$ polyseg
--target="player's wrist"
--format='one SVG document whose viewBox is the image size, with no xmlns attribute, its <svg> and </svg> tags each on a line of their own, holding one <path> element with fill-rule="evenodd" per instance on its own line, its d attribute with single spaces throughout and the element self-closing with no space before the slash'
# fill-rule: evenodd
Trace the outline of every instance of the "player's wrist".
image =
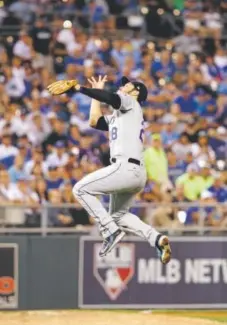
<svg viewBox="0 0 227 325">
<path fill-rule="evenodd" d="M 82 85 L 78 84 L 73 88 L 77 91 L 80 91 L 81 87 L 81 86 Z"/>
</svg>

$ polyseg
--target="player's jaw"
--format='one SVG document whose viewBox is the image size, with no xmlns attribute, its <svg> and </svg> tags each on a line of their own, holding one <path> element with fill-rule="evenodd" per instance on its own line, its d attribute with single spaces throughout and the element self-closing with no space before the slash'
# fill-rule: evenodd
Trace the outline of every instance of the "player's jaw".
<svg viewBox="0 0 227 325">
<path fill-rule="evenodd" d="M 137 96 L 137 91 L 132 83 L 129 83 L 125 84 L 126 85 L 120 87 L 119 90 L 124 93 L 127 94 L 134 96 Z M 135 95 L 134 93 L 135 91 Z"/>
<path fill-rule="evenodd" d="M 125 85 L 120 87 L 119 90 L 125 93 L 127 93 L 133 90 L 134 89 L 134 85 L 130 82 L 126 84 Z"/>
</svg>

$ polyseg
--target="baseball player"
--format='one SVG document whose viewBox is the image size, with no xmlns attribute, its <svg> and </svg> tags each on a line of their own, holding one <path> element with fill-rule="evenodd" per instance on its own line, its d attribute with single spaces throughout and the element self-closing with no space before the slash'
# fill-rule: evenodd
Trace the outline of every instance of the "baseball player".
<svg viewBox="0 0 227 325">
<path fill-rule="evenodd" d="M 141 107 L 141 103 L 146 100 L 147 94 L 147 88 L 142 82 L 132 82 L 126 77 L 122 77 L 122 85 L 116 93 L 109 92 L 103 89 L 106 81 L 106 77 L 100 78 L 96 81 L 93 77 L 89 81 L 93 88 L 82 87 L 76 80 L 62 81 L 58 81 L 48 86 L 48 91 L 55 96 L 68 91 L 76 91 L 88 96 L 93 99 L 90 112 L 90 126 L 97 129 L 105 131 L 109 131 L 110 151 L 110 159 L 111 165 L 96 171 L 86 176 L 75 185 L 73 189 L 73 194 L 90 215 L 94 217 L 99 227 L 100 232 L 104 240 L 100 253 L 100 257 L 105 255 L 125 236 L 125 231 L 130 232 L 147 239 L 151 246 L 156 247 L 160 258 L 163 264 L 168 263 L 171 257 L 171 251 L 168 237 L 158 233 L 155 229 L 141 221 L 137 216 L 129 212 L 135 194 L 139 192 L 145 185 L 146 181 L 146 172 L 143 160 L 143 136 L 144 132 L 143 125 L 143 113 Z M 96 196 L 102 194 L 110 194 L 110 203 L 109 212 L 105 209 Z M 100 102 L 103 102 L 113 107 L 113 114 L 104 116 L 101 112 Z"/>
</svg>

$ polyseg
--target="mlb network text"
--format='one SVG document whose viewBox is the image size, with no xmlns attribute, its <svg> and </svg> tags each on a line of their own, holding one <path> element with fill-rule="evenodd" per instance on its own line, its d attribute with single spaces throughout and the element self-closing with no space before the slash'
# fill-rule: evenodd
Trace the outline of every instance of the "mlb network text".
<svg viewBox="0 0 227 325">
<path fill-rule="evenodd" d="M 138 262 L 137 267 L 138 283 L 147 283 L 170 284 L 175 284 L 182 281 L 187 284 L 193 283 L 198 284 L 218 283 L 223 282 L 223 284 L 227 284 L 227 259 L 214 259 L 186 259 L 183 261 L 176 259 L 172 259 L 168 265 L 163 266 L 158 259 L 139 259 Z"/>
</svg>

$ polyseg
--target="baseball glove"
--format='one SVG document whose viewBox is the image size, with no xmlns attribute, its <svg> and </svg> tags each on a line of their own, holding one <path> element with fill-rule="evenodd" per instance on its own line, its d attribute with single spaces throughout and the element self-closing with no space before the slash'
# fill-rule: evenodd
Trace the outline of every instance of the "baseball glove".
<svg viewBox="0 0 227 325">
<path fill-rule="evenodd" d="M 58 95 L 62 94 L 66 92 L 77 85 L 78 83 L 78 81 L 76 80 L 61 80 L 52 83 L 47 87 L 48 91 L 53 95 Z"/>
</svg>

